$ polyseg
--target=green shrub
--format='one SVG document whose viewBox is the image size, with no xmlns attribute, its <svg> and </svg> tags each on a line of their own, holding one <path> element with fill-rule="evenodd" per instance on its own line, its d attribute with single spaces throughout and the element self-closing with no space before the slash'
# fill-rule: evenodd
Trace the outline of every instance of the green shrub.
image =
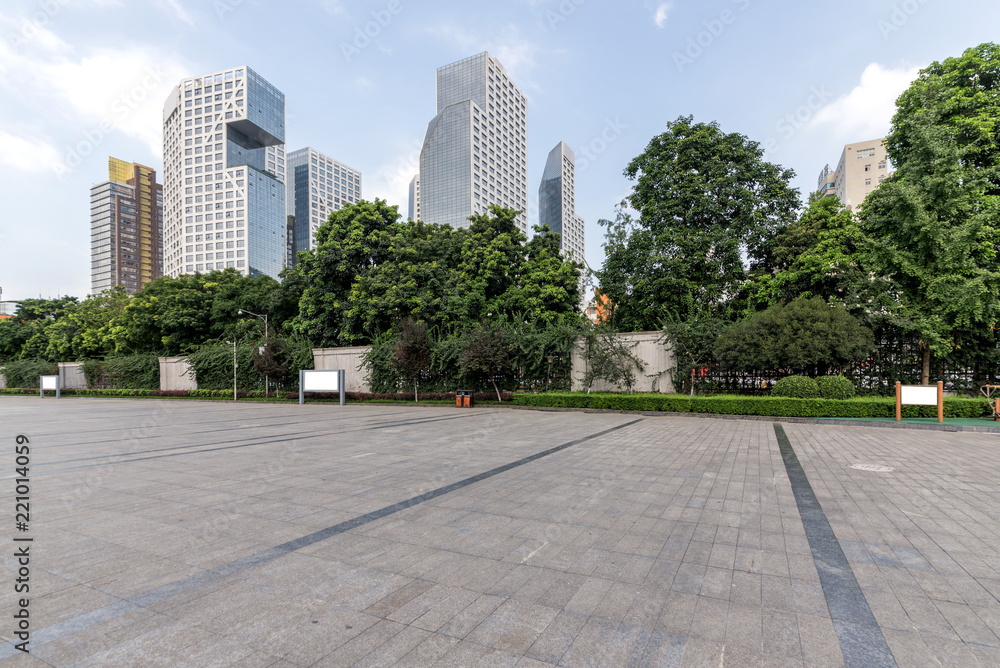
<svg viewBox="0 0 1000 668">
<path fill-rule="evenodd" d="M 842 375 L 836 376 L 821 376 L 816 379 L 820 395 L 823 399 L 836 399 L 845 400 L 854 397 L 856 393 L 855 387 L 851 381 Z"/>
<path fill-rule="evenodd" d="M 771 392 L 771 396 L 778 397 L 785 397 L 805 399 L 816 398 L 820 398 L 821 394 L 816 380 L 805 376 L 788 376 L 777 381 L 774 385 Z"/>
<path fill-rule="evenodd" d="M 893 398 L 855 398 L 846 400 L 813 398 L 808 399 L 770 396 L 712 395 L 690 396 L 680 395 L 599 393 L 580 393 L 514 394 L 514 405 L 542 407 L 555 407 L 710 414 L 785 417 L 848 418 L 893 418 L 895 414 L 895 402 Z M 969 418 L 990 417 L 989 409 L 985 402 L 976 399 L 946 398 L 944 404 L 945 418 Z M 903 418 L 935 418 L 937 414 L 936 406 L 903 406 Z"/>
<path fill-rule="evenodd" d="M 4 377 L 5 383 L 8 388 L 39 388 L 39 375 L 55 375 L 59 372 L 57 364 L 38 359 L 26 359 L 15 361 L 6 362 L 0 372 Z"/>
</svg>

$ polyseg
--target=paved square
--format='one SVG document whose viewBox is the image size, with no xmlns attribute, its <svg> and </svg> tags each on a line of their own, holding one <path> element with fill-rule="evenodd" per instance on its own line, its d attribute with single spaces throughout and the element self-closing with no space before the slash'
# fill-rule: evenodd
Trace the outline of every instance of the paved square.
<svg viewBox="0 0 1000 668">
<path fill-rule="evenodd" d="M 7 514 L 0 600 L 0 658 L 5 665 L 52 666 L 874 666 L 1000 666 L 1000 439 L 998 435 L 658 416 L 405 406 L 238 403 L 0 397 L 0 499 Z M 30 541 L 30 655 L 14 649 L 17 564 L 14 537 Z M 15 435 L 31 438 L 30 532 L 14 531 Z M 887 466 L 888 473 L 854 468 L 858 465 Z"/>
</svg>

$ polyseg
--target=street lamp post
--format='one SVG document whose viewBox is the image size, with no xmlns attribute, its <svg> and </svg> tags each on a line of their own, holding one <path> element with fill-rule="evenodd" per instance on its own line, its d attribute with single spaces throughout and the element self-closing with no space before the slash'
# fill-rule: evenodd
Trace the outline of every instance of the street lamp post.
<svg viewBox="0 0 1000 668">
<path fill-rule="evenodd" d="M 253 316 L 264 321 L 265 327 L 265 347 L 267 342 L 268 332 L 268 318 L 267 314 L 257 314 L 243 309 L 239 309 L 237 314 L 244 314 Z M 268 396 L 269 377 L 265 374 L 265 397 Z M 263 354 L 263 350 L 261 350 L 261 354 Z"/>
<path fill-rule="evenodd" d="M 237 401 L 237 356 L 236 358 L 237 350 L 237 343 L 235 340 L 231 342 L 226 342 L 227 344 L 232 342 L 233 348 L 233 361 L 234 383 L 233 388 L 234 396 L 234 402 Z"/>
</svg>

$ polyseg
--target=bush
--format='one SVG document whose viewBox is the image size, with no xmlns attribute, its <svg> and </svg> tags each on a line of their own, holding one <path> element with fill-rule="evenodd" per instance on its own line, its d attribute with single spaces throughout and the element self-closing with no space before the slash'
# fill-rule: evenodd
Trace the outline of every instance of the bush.
<svg viewBox="0 0 1000 668">
<path fill-rule="evenodd" d="M 55 375 L 59 372 L 57 364 L 38 359 L 26 359 L 16 361 L 6 362 L 0 372 L 4 377 L 5 383 L 8 388 L 38 388 L 40 375 Z"/>
<path fill-rule="evenodd" d="M 160 386 L 158 355 L 152 354 L 137 354 L 135 355 L 108 358 L 104 360 L 87 360 L 83 362 L 82 368 L 89 388 L 102 389 L 143 389 L 158 390 Z"/>
<path fill-rule="evenodd" d="M 788 376 L 777 381 L 774 385 L 771 392 L 771 396 L 778 397 L 785 397 L 806 399 L 822 397 L 817 381 L 811 378 L 803 376 Z"/>
<path fill-rule="evenodd" d="M 816 379 L 817 384 L 821 398 L 845 400 L 854 397 L 856 393 L 855 387 L 851 381 L 842 375 L 836 376 L 822 376 Z"/>
<path fill-rule="evenodd" d="M 808 399 L 768 396 L 718 395 L 696 396 L 652 394 L 582 393 L 515 394 L 513 404 L 522 406 L 600 409 L 757 416 L 835 418 L 895 418 L 895 400 L 891 398 L 856 398 L 845 400 L 814 398 Z M 946 398 L 944 402 L 944 414 L 946 418 L 974 418 L 989 417 L 991 413 L 986 403 L 979 399 Z M 937 406 L 907 406 L 901 407 L 904 418 L 937 418 Z"/>
</svg>

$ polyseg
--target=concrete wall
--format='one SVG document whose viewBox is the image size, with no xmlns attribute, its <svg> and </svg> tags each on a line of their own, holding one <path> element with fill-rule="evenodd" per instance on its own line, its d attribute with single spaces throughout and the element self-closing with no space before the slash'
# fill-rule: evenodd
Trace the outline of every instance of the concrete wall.
<svg viewBox="0 0 1000 668">
<path fill-rule="evenodd" d="M 346 373 L 346 392 L 372 392 L 363 371 L 358 369 L 362 362 L 362 356 L 371 348 L 367 346 L 359 346 L 357 347 L 350 347 L 319 349 L 313 349 L 314 364 L 316 370 L 331 370 L 344 369 Z"/>
<path fill-rule="evenodd" d="M 61 389 L 87 389 L 87 384 L 85 375 L 83 371 L 81 362 L 58 362 Z"/>
<path fill-rule="evenodd" d="M 190 390 L 197 389 L 197 383 L 192 374 L 187 376 L 190 366 L 186 357 L 159 357 L 160 379 L 160 390 Z"/>
<path fill-rule="evenodd" d="M 633 344 L 632 354 L 645 363 L 645 369 L 640 372 L 637 367 L 632 368 L 637 379 L 633 391 L 645 392 L 674 393 L 674 388 L 669 370 L 674 366 L 673 356 L 659 341 L 661 333 L 657 331 L 646 332 L 620 333 L 619 337 Z M 584 340 L 580 339 L 574 349 L 572 361 L 572 389 L 577 392 L 586 390 L 583 381 L 586 371 L 586 361 L 583 348 Z M 624 392 L 626 388 L 613 385 L 602 380 L 595 380 L 590 391 Z"/>
</svg>

